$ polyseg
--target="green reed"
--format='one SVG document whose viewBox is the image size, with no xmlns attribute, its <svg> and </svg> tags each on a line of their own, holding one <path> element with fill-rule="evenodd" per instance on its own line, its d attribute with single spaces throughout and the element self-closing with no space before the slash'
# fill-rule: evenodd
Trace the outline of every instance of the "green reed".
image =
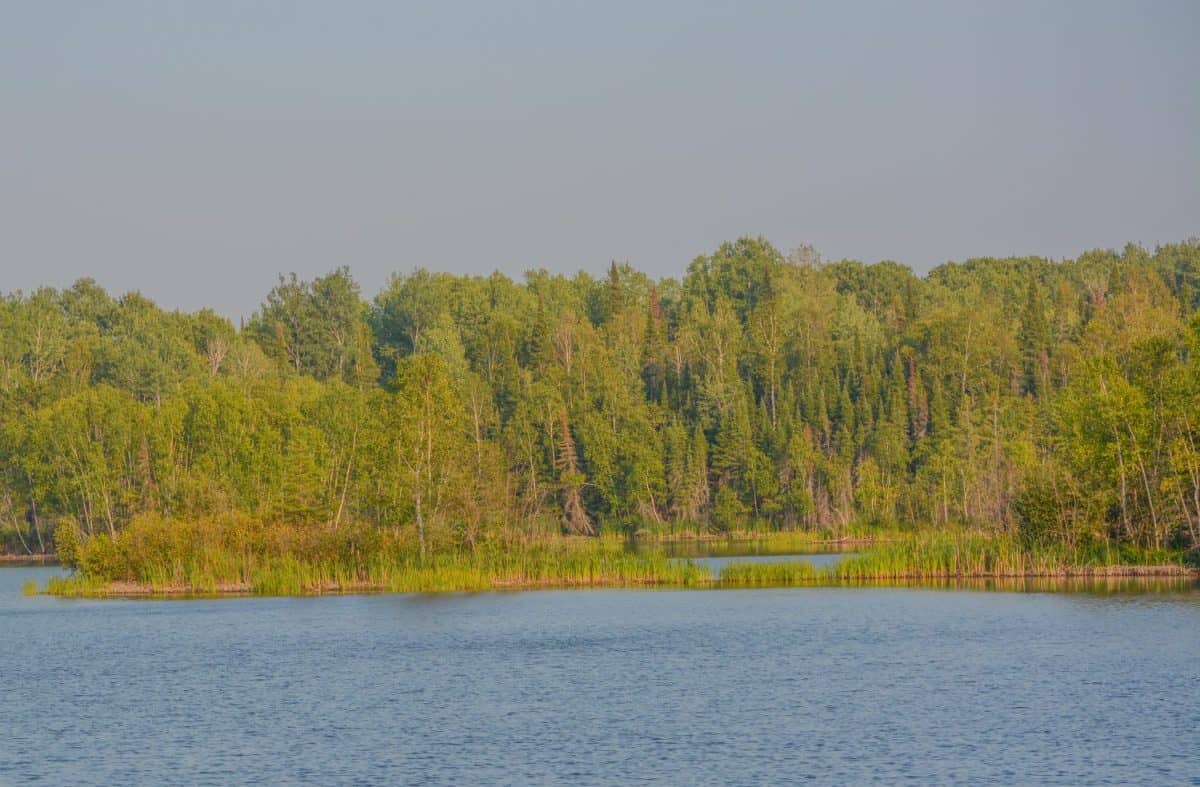
<svg viewBox="0 0 1200 787">
<path fill-rule="evenodd" d="M 1012 537 L 967 532 L 918 536 L 880 545 L 839 562 L 830 568 L 831 577 L 842 580 L 874 579 L 973 577 L 1076 576 L 1115 572 L 1135 566 L 1160 566 L 1167 570 L 1185 571 L 1182 554 L 1120 549 L 1101 543 L 1084 546 L 1052 545 L 1029 547 Z"/>
<path fill-rule="evenodd" d="M 534 588 L 607 587 L 754 587 L 999 577 L 1065 577 L 1138 573 L 1130 567 L 1148 567 L 1147 572 L 1186 574 L 1181 554 L 1120 549 L 1102 543 L 1079 547 L 1055 545 L 1030 549 L 1009 536 L 965 531 L 933 534 L 897 534 L 831 566 L 815 567 L 804 561 L 728 564 L 717 578 L 688 559 L 671 558 L 663 545 L 639 543 L 635 550 L 620 533 L 593 538 L 546 537 L 482 542 L 473 547 L 443 547 L 421 556 L 411 542 L 369 529 L 331 531 L 282 526 L 264 527 L 241 521 L 196 523 L 181 527 L 165 520 L 145 522 L 114 540 L 104 536 L 85 546 L 85 557 L 73 577 L 51 579 L 46 592 L 59 595 L 177 594 L 206 595 L 232 593 L 295 595 L 335 592 L 431 592 Z M 809 533 L 778 533 L 754 542 L 756 551 L 810 550 L 818 545 Z"/>
<path fill-rule="evenodd" d="M 733 562 L 725 565 L 720 572 L 719 580 L 722 587 L 780 587 L 810 584 L 828 580 L 828 576 L 824 570 L 817 569 L 810 563 L 803 561 L 781 561 L 766 563 L 741 563 Z"/>
<path fill-rule="evenodd" d="M 184 558 L 142 562 L 126 577 L 101 577 L 82 571 L 70 578 L 54 581 L 48 591 L 59 595 L 85 595 L 121 592 L 207 594 L 241 592 L 262 595 L 296 595 L 329 592 L 370 591 L 411 592 L 466 591 L 511 588 L 576 587 L 698 586 L 711 580 L 706 569 L 687 561 L 671 560 L 660 550 L 632 552 L 626 549 L 625 541 L 617 537 L 589 540 L 563 539 L 542 542 L 485 544 L 475 549 L 438 552 L 423 558 L 408 551 L 380 551 L 364 556 L 311 557 L 295 554 L 268 554 L 201 549 Z"/>
</svg>

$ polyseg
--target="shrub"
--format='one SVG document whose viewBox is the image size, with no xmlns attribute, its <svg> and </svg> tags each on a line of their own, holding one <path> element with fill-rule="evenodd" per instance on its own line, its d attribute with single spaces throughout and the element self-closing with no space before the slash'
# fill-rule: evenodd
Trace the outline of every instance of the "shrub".
<svg viewBox="0 0 1200 787">
<path fill-rule="evenodd" d="M 110 581 L 128 577 L 128 563 L 118 544 L 107 534 L 91 536 L 83 544 L 78 557 L 78 567 L 86 575 Z"/>
<path fill-rule="evenodd" d="M 1058 505 L 1052 485 L 1043 479 L 1029 477 L 1014 502 L 1014 508 L 1017 516 L 1018 532 L 1021 542 L 1027 547 L 1045 546 L 1061 540 L 1063 529 Z"/>
<path fill-rule="evenodd" d="M 57 558 L 62 564 L 71 568 L 78 568 L 81 549 L 81 534 L 78 524 L 73 517 L 62 517 L 56 524 L 53 537 Z"/>
</svg>

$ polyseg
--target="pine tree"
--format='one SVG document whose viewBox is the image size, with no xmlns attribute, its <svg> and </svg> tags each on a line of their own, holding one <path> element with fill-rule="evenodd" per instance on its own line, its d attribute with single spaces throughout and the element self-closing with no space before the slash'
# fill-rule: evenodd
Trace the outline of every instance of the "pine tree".
<svg viewBox="0 0 1200 787">
<path fill-rule="evenodd" d="M 1045 303 L 1041 290 L 1036 281 L 1031 279 L 1028 284 L 1018 337 L 1022 364 L 1022 390 L 1035 396 L 1042 396 L 1048 380 L 1049 364 L 1048 349 L 1051 341 Z"/>
</svg>

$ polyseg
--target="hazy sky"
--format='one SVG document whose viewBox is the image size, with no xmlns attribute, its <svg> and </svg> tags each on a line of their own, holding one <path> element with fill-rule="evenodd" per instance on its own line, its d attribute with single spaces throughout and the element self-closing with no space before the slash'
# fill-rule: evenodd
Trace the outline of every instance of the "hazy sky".
<svg viewBox="0 0 1200 787">
<path fill-rule="evenodd" d="M 680 275 L 693 257 L 741 234 L 763 235 L 783 249 L 811 242 L 826 258 L 897 259 L 922 272 L 949 259 L 1016 254 L 1071 256 L 1087 248 L 1178 241 L 1200 231 L 1200 2 L 886 3 L 530 2 L 73 2 L 0 0 L 0 292 L 92 276 L 113 292 L 138 289 L 165 306 L 249 315 L 282 270 L 308 277 L 347 263 L 370 296 L 391 272 L 423 267 L 462 273 L 603 270 L 614 257 L 657 275 Z"/>
</svg>

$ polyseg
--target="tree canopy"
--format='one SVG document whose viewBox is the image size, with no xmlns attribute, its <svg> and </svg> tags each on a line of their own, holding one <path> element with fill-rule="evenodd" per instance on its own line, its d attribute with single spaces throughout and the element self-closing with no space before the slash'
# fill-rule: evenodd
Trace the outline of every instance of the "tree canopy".
<svg viewBox="0 0 1200 787">
<path fill-rule="evenodd" d="M 242 331 L 208 309 L 190 314 L 163 310 L 136 292 L 115 298 L 87 278 L 68 289 L 13 293 L 0 299 L 0 529 L 8 551 L 45 551 L 62 521 L 87 534 L 115 533 L 142 512 L 177 518 L 223 512 L 334 530 L 350 521 L 413 531 L 423 549 L 537 532 L 594 533 L 603 528 L 655 528 L 681 522 L 732 530 L 751 520 L 765 527 L 840 530 L 854 523 L 978 527 L 1068 543 L 1104 540 L 1154 547 L 1200 543 L 1200 242 L 1086 252 L 1073 260 L 979 258 L 942 265 L 921 278 L 899 263 L 823 262 L 809 249 L 787 256 L 760 238 L 741 238 L 693 261 L 682 279 L 654 280 L 618 262 L 603 275 L 456 276 L 419 270 L 395 277 L 369 302 L 344 266 L 310 282 L 284 275 Z"/>
</svg>

